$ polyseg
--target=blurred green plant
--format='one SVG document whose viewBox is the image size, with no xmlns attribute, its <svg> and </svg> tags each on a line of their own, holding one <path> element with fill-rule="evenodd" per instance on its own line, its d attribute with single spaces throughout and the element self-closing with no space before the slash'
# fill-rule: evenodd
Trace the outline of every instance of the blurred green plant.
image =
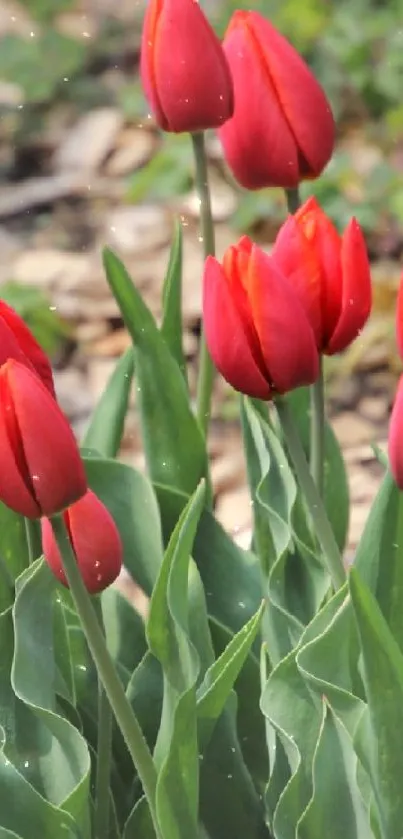
<svg viewBox="0 0 403 839">
<path fill-rule="evenodd" d="M 7 302 L 21 316 L 32 331 L 38 341 L 46 352 L 51 355 L 57 350 L 62 340 L 70 335 L 67 324 L 60 318 L 55 310 L 50 306 L 49 301 L 41 291 L 34 287 L 10 281 L 1 286 L 1 298 Z"/>
</svg>

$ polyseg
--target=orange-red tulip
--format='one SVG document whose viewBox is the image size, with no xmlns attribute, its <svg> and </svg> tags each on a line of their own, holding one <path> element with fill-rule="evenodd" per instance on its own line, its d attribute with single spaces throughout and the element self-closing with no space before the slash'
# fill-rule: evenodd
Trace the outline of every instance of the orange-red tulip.
<svg viewBox="0 0 403 839">
<path fill-rule="evenodd" d="M 222 125 L 233 114 L 233 87 L 230 71 L 220 43 L 196 0 L 149 0 L 143 27 L 141 51 L 141 76 L 145 94 L 159 126 L 166 131 L 177 132 L 193 132 Z"/>
<path fill-rule="evenodd" d="M 55 395 L 51 366 L 48 358 L 21 317 L 4 301 L 0 300 L 0 365 L 12 358 L 25 364 L 36 372 L 53 396 Z"/>
<path fill-rule="evenodd" d="M 272 252 L 273 259 L 292 284 L 299 296 L 314 330 L 318 350 L 329 355 L 342 351 L 357 337 L 367 320 L 371 310 L 372 298 L 370 269 L 366 246 L 360 226 L 355 219 L 351 220 L 341 236 L 314 198 L 309 198 L 294 215 L 290 215 L 280 230 Z"/>
<path fill-rule="evenodd" d="M 88 490 L 84 497 L 69 507 L 63 515 L 84 584 L 90 593 L 96 593 L 102 591 L 116 579 L 121 570 L 123 549 L 119 533 L 112 517 L 108 510 L 92 491 Z M 50 521 L 45 518 L 41 521 L 43 554 L 51 570 L 63 585 L 68 586 L 61 559 Z"/>
<path fill-rule="evenodd" d="M 0 500 L 15 511 L 29 518 L 36 518 L 46 515 L 50 516 L 62 510 L 85 494 L 87 486 L 84 470 L 77 445 L 68 422 L 49 391 L 37 375 L 26 365 L 12 359 L 0 367 Z"/>
<path fill-rule="evenodd" d="M 236 390 L 253 397 L 268 399 L 297 387 L 313 383 L 318 375 L 318 354 L 312 327 L 296 292 L 278 268 L 275 261 L 249 240 L 244 236 L 237 245 L 229 248 L 225 253 L 222 265 L 212 256 L 205 260 L 203 314 L 207 344 L 214 363 L 223 376 Z"/>
<path fill-rule="evenodd" d="M 224 38 L 223 47 L 232 73 L 235 96 L 235 114 L 219 131 L 226 159 L 236 178 L 247 189 L 258 189 L 269 186 L 296 187 L 302 180 L 318 177 L 332 155 L 335 131 L 334 122 L 329 104 L 322 89 L 303 60 L 286 39 L 258 12 L 235 11 Z"/>
</svg>

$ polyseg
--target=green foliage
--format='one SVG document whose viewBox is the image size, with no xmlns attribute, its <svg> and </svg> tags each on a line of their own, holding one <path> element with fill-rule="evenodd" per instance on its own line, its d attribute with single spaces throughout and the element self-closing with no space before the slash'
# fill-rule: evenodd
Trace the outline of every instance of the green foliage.
<svg viewBox="0 0 403 839">
<path fill-rule="evenodd" d="M 62 321 L 50 305 L 46 296 L 38 288 L 14 282 L 7 282 L 1 286 L 1 297 L 22 317 L 46 352 L 50 354 L 56 350 L 62 338 L 67 337 L 69 333 L 67 325 Z"/>
</svg>

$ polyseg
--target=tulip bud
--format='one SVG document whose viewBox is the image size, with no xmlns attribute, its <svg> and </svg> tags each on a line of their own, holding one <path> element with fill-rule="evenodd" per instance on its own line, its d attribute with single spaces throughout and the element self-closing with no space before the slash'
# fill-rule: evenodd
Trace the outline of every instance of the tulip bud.
<svg viewBox="0 0 403 839">
<path fill-rule="evenodd" d="M 318 375 L 318 355 L 313 331 L 299 299 L 292 286 L 279 270 L 273 260 L 247 238 L 243 237 L 237 245 L 229 248 L 225 253 L 222 265 L 213 257 L 207 257 L 204 273 L 203 313 L 207 344 L 214 363 L 223 376 L 236 390 L 253 397 L 268 399 L 297 387 L 313 383 Z"/>
<path fill-rule="evenodd" d="M 49 360 L 46 355 L 21 317 L 8 305 L 0 299 L 0 365 L 6 362 L 10 357 L 25 364 L 36 372 L 53 396 L 55 395 L 52 372 Z"/>
<path fill-rule="evenodd" d="M 335 227 L 313 197 L 306 201 L 293 216 L 289 216 L 280 230 L 272 251 L 272 256 L 278 266 L 292 284 L 302 303 L 314 330 L 318 350 L 329 355 L 342 351 L 355 339 L 365 324 L 370 313 L 372 301 L 370 267 L 364 238 L 359 225 L 355 219 L 351 220 L 341 236 Z"/>
<path fill-rule="evenodd" d="M 84 584 L 90 593 L 97 593 L 102 591 L 116 579 L 121 570 L 123 549 L 120 536 L 112 516 L 104 505 L 90 489 L 84 496 L 65 511 L 63 516 Z M 43 551 L 45 559 L 54 574 L 63 585 L 68 586 L 58 546 L 55 539 L 51 522 L 44 517 L 41 522 Z"/>
<path fill-rule="evenodd" d="M 193 132 L 220 126 L 233 114 L 233 87 L 229 68 L 220 43 L 196 0 L 149 0 L 144 22 L 141 49 L 141 76 L 145 94 L 158 124 L 163 130 L 173 132 Z"/>
<path fill-rule="evenodd" d="M 0 501 L 18 513 L 29 518 L 36 518 L 57 513 L 85 494 L 87 487 L 84 469 L 72 430 L 56 402 L 36 373 L 20 362 L 10 359 L 0 367 Z"/>
<path fill-rule="evenodd" d="M 232 73 L 235 97 L 234 115 L 219 131 L 226 159 L 234 175 L 241 185 L 249 189 L 258 189 L 271 186 L 296 187 L 300 181 L 318 177 L 333 153 L 335 128 L 330 106 L 322 89 L 301 57 L 271 23 L 257 12 L 235 11 L 224 38 L 223 47 Z"/>
<path fill-rule="evenodd" d="M 403 490 L 403 391 L 403 375 L 399 381 L 396 395 L 390 419 L 388 441 L 389 459 L 390 469 L 396 483 L 400 490 Z"/>
</svg>

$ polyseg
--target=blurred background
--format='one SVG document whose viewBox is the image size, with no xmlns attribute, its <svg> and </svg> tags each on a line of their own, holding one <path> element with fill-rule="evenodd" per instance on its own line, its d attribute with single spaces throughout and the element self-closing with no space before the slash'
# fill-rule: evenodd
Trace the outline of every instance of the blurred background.
<svg viewBox="0 0 403 839">
<path fill-rule="evenodd" d="M 23 315 L 54 360 L 59 400 L 80 435 L 115 363 L 129 342 L 117 309 L 110 296 L 101 270 L 100 249 L 107 243 L 119 252 L 157 318 L 160 310 L 160 293 L 175 216 L 180 218 L 185 234 L 184 295 L 185 343 L 191 382 L 195 379 L 194 361 L 200 326 L 200 253 L 190 145 L 187 136 L 162 136 L 155 129 L 142 94 L 138 76 L 140 32 L 145 2 L 132 0 L 0 0 L 0 293 Z M 221 35 L 234 8 L 252 8 L 266 14 L 303 54 L 328 94 L 338 122 L 337 150 L 323 177 L 303 187 L 304 197 L 313 191 L 341 230 L 353 213 L 364 227 L 373 266 L 375 305 L 371 322 L 349 353 L 327 367 L 331 412 L 351 469 L 351 486 L 356 508 L 363 511 L 377 485 L 378 473 L 369 443 L 374 439 L 386 440 L 387 422 L 399 367 L 394 341 L 394 303 L 403 260 L 403 0 L 257 0 L 247 3 L 230 0 L 201 0 L 217 30 Z M 214 210 L 219 254 L 240 232 L 247 232 L 268 248 L 286 212 L 280 189 L 249 194 L 237 188 L 226 171 L 215 135 L 208 138 Z M 220 517 L 229 528 L 241 528 L 250 515 L 235 417 L 237 403 L 231 390 L 219 381 L 216 388 L 215 419 L 211 444 Z M 141 446 L 134 411 L 129 419 L 122 455 L 142 467 Z M 351 539 L 353 545 L 365 512 L 360 512 Z"/>
</svg>

